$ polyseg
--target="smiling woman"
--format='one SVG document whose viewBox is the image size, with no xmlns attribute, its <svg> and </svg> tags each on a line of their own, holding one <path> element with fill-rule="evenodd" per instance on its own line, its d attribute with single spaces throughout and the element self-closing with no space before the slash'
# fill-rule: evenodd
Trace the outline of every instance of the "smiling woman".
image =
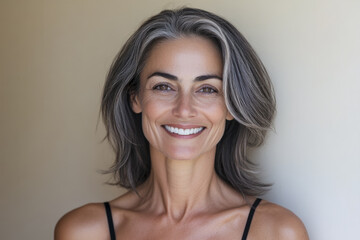
<svg viewBox="0 0 360 240">
<path fill-rule="evenodd" d="M 150 152 L 154 155 L 153 159 L 165 158 L 177 160 L 196 159 L 214 160 L 214 155 L 217 145 L 224 133 L 226 119 L 231 120 L 232 118 L 226 107 L 222 89 L 222 62 L 221 55 L 215 44 L 206 38 L 191 36 L 161 42 L 154 46 L 150 52 L 140 76 L 140 88 L 138 93 L 133 96 L 132 109 L 137 113 L 142 113 L 142 126 L 145 137 L 149 142 Z"/>
<path fill-rule="evenodd" d="M 68 213 L 58 222 L 55 232 L 55 239 L 174 239 L 241 239 L 246 239 L 248 235 L 253 239 L 308 239 L 306 231 L 301 221 L 288 210 L 257 197 L 269 187 L 256 178 L 254 166 L 246 157 L 247 146 L 260 146 L 271 123 L 275 109 L 275 102 L 271 84 L 264 67 L 244 37 L 227 21 L 211 13 L 197 9 L 184 8 L 175 11 L 169 10 L 164 11 L 146 21 L 127 42 L 112 65 L 104 89 L 102 104 L 102 112 L 108 138 L 116 153 L 116 162 L 108 172 L 115 174 L 116 184 L 129 189 L 127 193 L 109 202 L 89 204 Z"/>
</svg>

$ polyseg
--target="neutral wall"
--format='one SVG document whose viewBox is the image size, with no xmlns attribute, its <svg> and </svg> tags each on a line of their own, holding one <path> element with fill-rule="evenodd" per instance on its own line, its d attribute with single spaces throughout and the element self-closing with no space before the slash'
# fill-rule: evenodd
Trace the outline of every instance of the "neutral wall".
<svg viewBox="0 0 360 240">
<path fill-rule="evenodd" d="M 266 198 L 289 208 L 302 218 L 312 239 L 353 239 L 358 236 L 359 219 L 360 181 L 359 167 L 360 155 L 360 43 L 360 2 L 355 0 L 282 0 L 264 1 L 254 0 L 232 1 L 228 0 L 216 1 L 169 1 L 165 0 L 149 1 L 124 0 L 120 1 L 61 0 L 57 1 L 23 0 L 0 0 L 0 7 L 0 169 L 0 239 L 51 239 L 55 223 L 66 211 L 88 202 L 108 200 L 120 194 L 122 190 L 102 184 L 109 178 L 96 172 L 110 165 L 113 156 L 107 144 L 101 142 L 104 132 L 102 124 L 96 129 L 101 91 L 105 76 L 114 56 L 129 35 L 146 18 L 164 8 L 171 8 L 185 5 L 207 9 L 226 17 L 240 29 L 252 44 L 266 65 L 273 80 L 277 96 L 278 108 L 274 132 L 270 133 L 265 145 L 261 149 L 252 151 L 251 157 L 260 163 L 266 179 L 274 183 L 273 189 Z"/>
</svg>

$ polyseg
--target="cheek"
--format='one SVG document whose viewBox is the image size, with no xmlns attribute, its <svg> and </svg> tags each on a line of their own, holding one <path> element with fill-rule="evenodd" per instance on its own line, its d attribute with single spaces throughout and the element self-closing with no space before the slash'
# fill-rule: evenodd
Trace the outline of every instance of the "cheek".
<svg viewBox="0 0 360 240">
<path fill-rule="evenodd" d="M 169 101 L 159 100 L 159 98 L 155 96 L 149 95 L 144 95 L 144 98 L 143 98 L 141 103 L 142 107 L 142 123 L 143 131 L 145 136 L 148 140 L 149 142 L 153 142 L 155 138 L 156 139 L 159 140 L 159 128 L 161 124 L 161 119 L 163 119 L 163 116 L 171 112 L 169 108 Z"/>
<path fill-rule="evenodd" d="M 220 101 L 219 99 L 213 99 L 209 98 L 204 100 L 201 99 L 198 101 L 198 105 L 200 109 L 201 109 L 211 118 L 213 122 L 217 122 L 221 121 L 225 118 L 226 118 L 228 112 L 225 104 L 224 101 Z"/>
<path fill-rule="evenodd" d="M 144 97 L 141 104 L 142 105 L 143 113 L 144 114 L 150 118 L 152 119 L 152 118 L 162 114 L 163 112 L 168 110 L 169 108 L 169 99 L 159 97 L 148 94 L 149 95 L 144 95 Z"/>
<path fill-rule="evenodd" d="M 224 103 L 218 102 L 207 106 L 206 111 L 208 120 L 212 123 L 213 127 L 214 134 L 213 135 L 213 139 L 214 141 L 218 141 L 222 138 L 225 128 L 226 123 L 227 111 L 226 107 Z"/>
</svg>

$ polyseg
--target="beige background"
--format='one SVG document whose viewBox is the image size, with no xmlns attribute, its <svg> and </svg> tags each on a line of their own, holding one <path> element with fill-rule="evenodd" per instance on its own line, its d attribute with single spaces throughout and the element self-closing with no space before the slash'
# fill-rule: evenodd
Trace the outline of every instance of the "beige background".
<svg viewBox="0 0 360 240">
<path fill-rule="evenodd" d="M 0 0 L 0 7 L 0 172 L 0 239 L 8 240 L 29 239 L 51 239 L 56 221 L 67 211 L 88 202 L 109 200 L 120 194 L 121 189 L 102 184 L 109 178 L 96 172 L 109 166 L 113 156 L 107 144 L 100 141 L 104 135 L 102 122 L 96 130 L 102 85 L 109 66 L 113 58 L 123 43 L 142 21 L 164 8 L 171 8 L 185 5 L 207 9 L 226 17 L 240 29 L 257 51 L 267 67 L 274 83 L 278 102 L 278 112 L 275 123 L 276 131 L 270 134 L 264 147 L 252 153 L 252 157 L 261 164 L 266 179 L 275 183 L 273 190 L 265 197 L 289 208 L 302 218 L 307 227 L 312 239 L 353 239 L 358 236 L 359 219 L 360 181 L 360 105 L 360 2 L 356 0 L 272 0 L 170 1 L 166 0 L 148 1 L 124 0 L 120 1 L 70 0 Z"/>
</svg>

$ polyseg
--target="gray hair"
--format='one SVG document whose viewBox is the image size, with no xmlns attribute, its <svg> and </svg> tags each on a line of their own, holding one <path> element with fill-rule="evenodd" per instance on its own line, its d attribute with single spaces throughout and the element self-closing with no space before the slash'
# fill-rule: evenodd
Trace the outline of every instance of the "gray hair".
<svg viewBox="0 0 360 240">
<path fill-rule="evenodd" d="M 115 59 L 109 71 L 103 92 L 101 107 L 101 112 L 107 133 L 106 137 L 111 144 L 116 154 L 116 161 L 106 173 L 113 173 L 115 178 L 114 184 L 133 190 L 149 177 L 151 166 L 149 150 L 149 144 L 142 132 L 141 114 L 135 114 L 131 108 L 131 96 L 139 90 L 140 82 L 140 74 L 150 50 L 154 44 L 167 39 L 175 39 L 183 36 L 196 35 L 209 39 L 217 45 L 221 52 L 223 60 L 223 86 L 226 105 L 234 120 L 226 122 L 224 135 L 217 146 L 215 160 L 215 170 L 218 176 L 240 193 L 253 196 L 263 194 L 270 185 L 260 182 L 257 176 L 256 165 L 247 159 L 247 148 L 259 146 L 263 143 L 266 131 L 270 128 L 275 110 L 275 100 L 271 81 L 263 65 L 255 52 L 247 41 L 237 29 L 226 20 L 212 13 L 203 10 L 190 8 L 183 8 L 176 10 L 165 10 L 147 20 L 139 28 L 127 41 Z"/>
</svg>

